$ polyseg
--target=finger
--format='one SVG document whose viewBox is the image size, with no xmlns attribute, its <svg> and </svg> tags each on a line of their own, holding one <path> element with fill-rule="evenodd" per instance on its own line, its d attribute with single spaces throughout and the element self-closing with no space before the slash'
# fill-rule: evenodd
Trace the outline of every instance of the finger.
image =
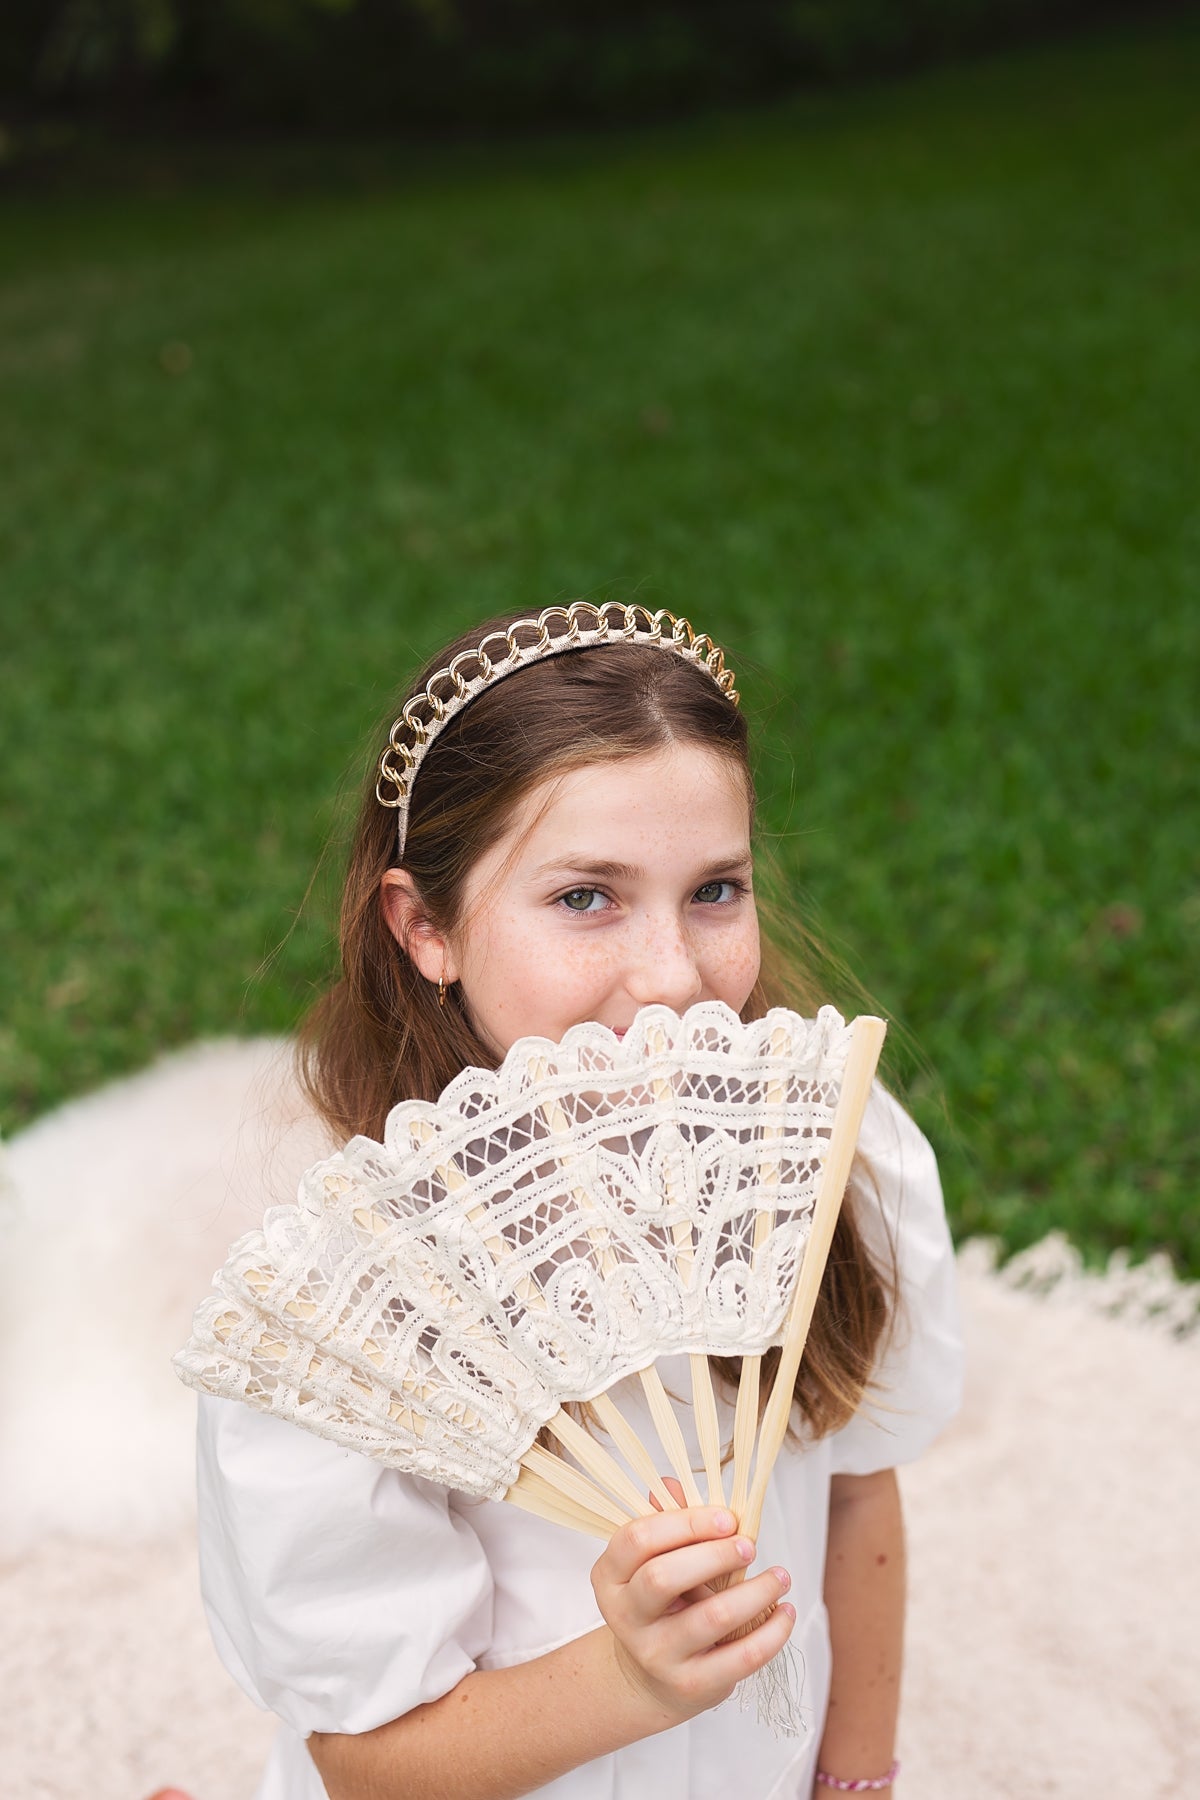
<svg viewBox="0 0 1200 1800">
<path fill-rule="evenodd" d="M 796 1620 L 795 1607 L 785 1601 L 775 1606 L 764 1621 L 752 1631 L 727 1643 L 720 1643 L 701 1654 L 700 1660 L 706 1680 L 730 1689 L 739 1682 L 762 1667 L 780 1651 L 790 1636 Z"/>
<path fill-rule="evenodd" d="M 697 1543 L 651 1557 L 635 1573 L 627 1587 L 628 1596 L 640 1618 L 649 1621 L 687 1601 L 689 1595 L 696 1601 L 711 1597 L 710 1582 L 725 1585 L 731 1575 L 748 1567 L 755 1554 L 755 1545 L 748 1538 L 738 1536 Z"/>
<path fill-rule="evenodd" d="M 791 1585 L 785 1570 L 772 1569 L 743 1584 L 728 1588 L 694 1604 L 672 1620 L 672 1632 L 682 1654 L 690 1656 L 709 1650 L 757 1621 L 770 1609 L 778 1610 L 778 1603 Z"/>
<path fill-rule="evenodd" d="M 619 1528 L 612 1538 L 603 1558 L 610 1578 L 625 1584 L 649 1558 L 690 1545 L 728 1537 L 734 1533 L 736 1522 L 732 1513 L 720 1508 L 694 1508 L 648 1514 Z"/>
</svg>

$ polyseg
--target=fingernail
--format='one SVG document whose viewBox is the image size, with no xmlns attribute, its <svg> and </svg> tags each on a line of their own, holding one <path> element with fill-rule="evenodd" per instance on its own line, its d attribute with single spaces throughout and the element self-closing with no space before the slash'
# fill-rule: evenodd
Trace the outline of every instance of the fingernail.
<svg viewBox="0 0 1200 1800">
<path fill-rule="evenodd" d="M 729 1512 L 719 1511 L 715 1514 L 714 1523 L 715 1529 L 719 1532 L 728 1532 L 734 1528 L 735 1520 Z"/>
<path fill-rule="evenodd" d="M 787 1570 L 781 1567 L 774 1567 L 771 1572 L 777 1580 L 780 1586 L 782 1591 L 787 1591 L 791 1584 L 790 1576 Z"/>
<path fill-rule="evenodd" d="M 756 1552 L 754 1543 L 748 1539 L 740 1538 L 735 1545 L 738 1554 L 744 1562 L 748 1563 L 753 1560 Z"/>
<path fill-rule="evenodd" d="M 778 1609 L 784 1613 L 794 1622 L 796 1618 L 796 1608 L 790 1603 L 785 1601 L 779 1603 Z"/>
</svg>

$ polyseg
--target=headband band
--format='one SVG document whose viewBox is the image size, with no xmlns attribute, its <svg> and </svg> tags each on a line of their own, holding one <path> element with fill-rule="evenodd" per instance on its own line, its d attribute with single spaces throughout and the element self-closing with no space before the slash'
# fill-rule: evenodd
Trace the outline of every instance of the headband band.
<svg viewBox="0 0 1200 1800">
<path fill-rule="evenodd" d="M 398 855 L 403 855 L 410 797 L 422 759 L 442 729 L 484 689 L 534 663 L 565 652 L 605 645 L 644 645 L 672 651 L 704 670 L 736 707 L 738 700 L 733 671 L 725 668 L 723 651 L 705 634 L 696 634 L 688 621 L 664 610 L 652 612 L 642 606 L 578 601 L 568 606 L 553 606 L 491 634 L 432 675 L 422 691 L 408 700 L 390 730 L 388 744 L 381 757 L 375 792 L 380 804 L 398 812 Z M 522 644 L 519 634 L 532 632 L 537 636 Z"/>
</svg>

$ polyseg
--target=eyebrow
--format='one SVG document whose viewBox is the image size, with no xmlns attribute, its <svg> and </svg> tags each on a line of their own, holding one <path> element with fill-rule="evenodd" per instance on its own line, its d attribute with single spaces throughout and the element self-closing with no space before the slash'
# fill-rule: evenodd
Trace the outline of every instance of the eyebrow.
<svg viewBox="0 0 1200 1800">
<path fill-rule="evenodd" d="M 539 866 L 531 873 L 535 880 L 555 872 L 613 881 L 636 881 L 645 878 L 645 870 L 639 866 L 621 862 L 595 860 L 569 853 Z M 713 876 L 720 873 L 745 871 L 751 869 L 753 860 L 749 851 L 717 859 L 705 865 L 700 872 L 702 876 Z"/>
</svg>

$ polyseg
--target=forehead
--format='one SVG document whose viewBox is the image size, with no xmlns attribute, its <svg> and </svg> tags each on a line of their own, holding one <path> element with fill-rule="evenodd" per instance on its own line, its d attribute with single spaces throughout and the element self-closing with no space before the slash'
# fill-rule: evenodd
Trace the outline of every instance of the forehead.
<svg viewBox="0 0 1200 1800">
<path fill-rule="evenodd" d="M 747 849 L 750 830 L 750 800 L 743 771 L 731 759 L 701 746 L 678 744 L 642 757 L 596 762 L 552 778 L 535 788 L 518 808 L 496 850 L 509 865 L 524 869 L 554 856 L 572 855 L 597 860 L 653 863 L 674 855 L 732 855 Z"/>
</svg>

